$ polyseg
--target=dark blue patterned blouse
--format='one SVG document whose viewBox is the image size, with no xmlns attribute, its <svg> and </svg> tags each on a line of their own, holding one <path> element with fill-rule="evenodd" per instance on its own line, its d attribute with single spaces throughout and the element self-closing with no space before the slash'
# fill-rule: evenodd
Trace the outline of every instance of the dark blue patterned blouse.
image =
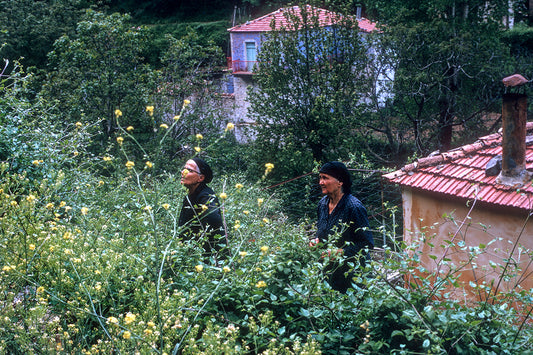
<svg viewBox="0 0 533 355">
<path fill-rule="evenodd" d="M 374 245 L 373 237 L 369 229 L 369 222 L 366 209 L 361 202 L 354 196 L 350 194 L 344 194 L 331 214 L 329 214 L 329 197 L 325 196 L 321 199 L 318 206 L 317 232 L 316 236 L 321 242 L 325 242 L 330 238 L 328 237 L 337 231 L 342 233 L 336 244 L 337 248 L 343 248 L 345 257 L 350 257 L 355 255 L 361 250 L 365 248 L 372 249 Z"/>
</svg>

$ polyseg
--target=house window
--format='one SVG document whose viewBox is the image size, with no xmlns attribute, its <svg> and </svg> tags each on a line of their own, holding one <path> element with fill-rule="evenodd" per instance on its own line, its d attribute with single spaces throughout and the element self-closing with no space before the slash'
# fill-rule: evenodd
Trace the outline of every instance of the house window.
<svg viewBox="0 0 533 355">
<path fill-rule="evenodd" d="M 251 72 L 253 71 L 253 66 L 254 66 L 257 59 L 257 51 L 255 42 L 246 42 L 245 44 L 246 56 L 246 71 Z"/>
</svg>

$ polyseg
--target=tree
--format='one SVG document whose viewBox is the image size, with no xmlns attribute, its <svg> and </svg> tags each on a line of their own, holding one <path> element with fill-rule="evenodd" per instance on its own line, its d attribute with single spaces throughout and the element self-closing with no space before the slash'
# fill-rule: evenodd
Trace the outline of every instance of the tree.
<svg viewBox="0 0 533 355">
<path fill-rule="evenodd" d="M 26 67 L 35 66 L 42 69 L 46 66 L 47 54 L 52 48 L 53 42 L 63 34 L 72 34 L 85 5 L 87 5 L 84 1 L 72 0 L 46 1 L 24 0 L 5 0 L 0 2 L 0 22 L 2 26 L 0 33 L 0 42 L 2 46 L 0 50 L 0 57 L 8 59 L 12 61 L 20 59 L 21 63 Z"/>
<path fill-rule="evenodd" d="M 173 113 L 177 115 L 181 107 L 181 103 L 187 98 L 194 96 L 195 105 L 194 109 L 198 115 L 207 115 L 212 111 L 218 111 L 216 106 L 219 106 L 215 76 L 224 63 L 224 56 L 220 48 L 216 46 L 213 42 L 203 43 L 198 35 L 193 29 L 189 28 L 187 33 L 181 38 L 176 38 L 170 35 L 166 35 L 168 45 L 161 59 L 163 79 L 160 88 L 174 104 L 172 108 Z M 175 135 L 180 135 L 183 130 L 189 131 L 193 134 L 200 133 L 205 133 L 204 129 L 212 130 L 212 119 L 206 120 L 197 120 L 190 121 L 188 127 L 181 125 Z"/>
<path fill-rule="evenodd" d="M 128 22 L 130 16 L 117 14 L 109 15 L 89 10 L 84 20 L 79 23 L 76 32 L 73 36 L 64 35 L 54 43 L 54 50 L 49 54 L 50 68 L 41 96 L 56 102 L 64 122 L 74 122 L 91 123 L 102 122 L 100 136 L 105 147 L 107 138 L 117 130 L 118 124 L 116 110 L 121 110 L 123 123 L 134 127 L 137 134 L 144 134 L 145 141 L 153 134 L 154 124 L 145 111 L 147 106 L 152 104 L 158 81 L 158 74 L 143 62 L 142 54 L 149 44 L 149 39 L 142 27 L 133 27 Z"/>
<path fill-rule="evenodd" d="M 512 74 L 513 68 L 509 66 L 509 50 L 500 40 L 504 28 L 501 20 L 508 10 L 508 1 L 501 0 L 485 1 L 470 0 L 460 1 L 392 1 L 368 0 L 366 5 L 383 22 L 381 44 L 390 54 L 391 63 L 395 63 L 394 98 L 386 107 L 386 111 L 374 110 L 377 120 L 368 128 L 382 132 L 396 132 L 389 137 L 402 137 L 403 143 L 413 141 L 417 152 L 425 154 L 435 149 L 443 151 L 450 149 L 454 143 L 461 143 L 461 138 L 468 141 L 490 128 L 486 121 L 488 112 L 499 110 L 497 102 L 502 90 L 501 79 L 508 74 Z M 455 134 L 455 128 L 462 128 L 459 134 Z"/>
<path fill-rule="evenodd" d="M 361 37 L 354 18 L 330 13 L 335 24 L 325 27 L 318 23 L 318 9 L 310 7 L 301 7 L 301 12 L 289 11 L 285 12 L 289 25 L 269 33 L 260 50 L 256 79 L 257 87 L 250 92 L 251 111 L 256 121 L 256 144 L 261 151 L 262 161 L 266 159 L 277 162 L 284 177 L 290 177 L 312 168 L 314 161 L 322 162 L 347 156 L 350 142 L 358 137 L 352 137 L 354 124 L 360 117 L 362 93 L 367 91 L 368 82 L 366 73 L 368 49 Z"/>
<path fill-rule="evenodd" d="M 170 143 L 168 158 L 174 158 L 180 155 L 189 157 L 193 154 L 193 148 L 202 149 L 202 154 L 207 154 L 203 150 L 207 144 L 212 148 L 208 152 L 211 162 L 219 159 L 231 161 L 228 152 L 221 153 L 219 144 L 211 145 L 214 141 L 221 144 L 228 144 L 227 139 L 222 143 L 219 139 L 222 131 L 226 126 L 226 120 L 220 118 L 225 116 L 222 98 L 219 94 L 220 80 L 223 75 L 221 69 L 225 63 L 225 59 L 221 49 L 212 41 L 205 42 L 197 32 L 189 27 L 187 33 L 178 39 L 170 35 L 166 36 L 166 45 L 161 59 L 162 69 L 162 80 L 159 89 L 161 105 L 165 107 L 166 116 L 174 117 L 179 114 L 184 100 L 188 99 L 192 101 L 186 115 L 182 115 L 179 120 L 173 127 L 171 134 L 173 139 Z M 173 123 L 172 118 L 168 123 Z"/>
</svg>

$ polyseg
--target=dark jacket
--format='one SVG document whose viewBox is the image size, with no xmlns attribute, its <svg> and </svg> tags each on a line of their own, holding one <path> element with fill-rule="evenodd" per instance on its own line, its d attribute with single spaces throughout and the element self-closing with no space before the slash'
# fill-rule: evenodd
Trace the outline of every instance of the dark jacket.
<svg viewBox="0 0 533 355">
<path fill-rule="evenodd" d="M 317 232 L 316 236 L 322 243 L 326 243 L 335 232 L 342 232 L 335 244 L 336 248 L 343 249 L 346 259 L 343 264 L 331 263 L 326 266 L 326 270 L 329 274 L 329 281 L 333 289 L 345 292 L 351 283 L 352 274 L 349 269 L 347 261 L 356 261 L 355 256 L 366 248 L 373 249 L 374 243 L 372 235 L 369 229 L 369 222 L 366 209 L 360 201 L 353 195 L 348 193 L 343 195 L 341 199 L 330 215 L 329 210 L 329 197 L 325 196 L 321 199 L 318 205 Z M 360 265 L 365 265 L 366 256 L 364 255 L 359 259 Z"/>
<path fill-rule="evenodd" d="M 218 200 L 213 190 L 202 182 L 191 195 L 185 196 L 180 213 L 178 225 L 183 228 L 181 236 L 184 239 L 205 239 L 204 248 L 207 254 L 220 250 L 222 244 L 226 243 L 223 223 Z"/>
</svg>

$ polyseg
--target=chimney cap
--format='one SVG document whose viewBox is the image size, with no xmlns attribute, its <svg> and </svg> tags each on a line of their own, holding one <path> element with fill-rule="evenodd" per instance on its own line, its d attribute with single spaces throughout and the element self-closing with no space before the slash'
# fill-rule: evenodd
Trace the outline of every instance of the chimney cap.
<svg viewBox="0 0 533 355">
<path fill-rule="evenodd" d="M 514 87 L 521 86 L 529 82 L 523 76 L 519 74 L 515 74 L 510 76 L 509 76 L 502 79 L 503 84 L 507 87 Z"/>
</svg>

